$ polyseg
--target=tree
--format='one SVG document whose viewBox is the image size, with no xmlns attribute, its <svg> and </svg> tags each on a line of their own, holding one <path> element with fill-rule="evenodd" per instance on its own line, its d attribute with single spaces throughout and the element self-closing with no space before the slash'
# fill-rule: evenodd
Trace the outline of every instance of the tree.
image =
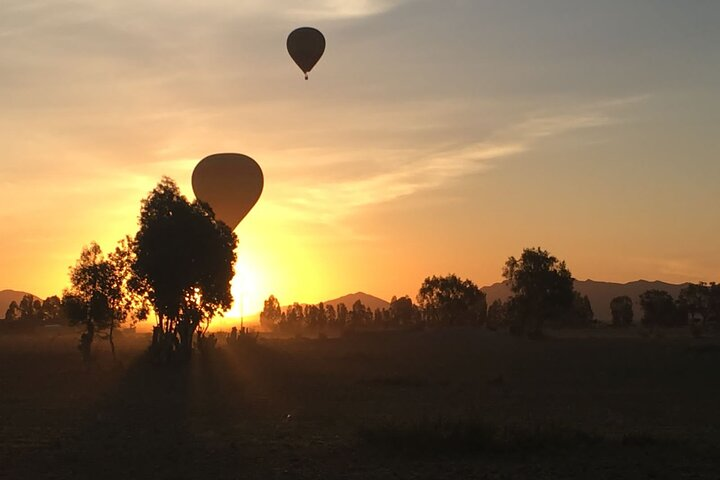
<svg viewBox="0 0 720 480">
<path fill-rule="evenodd" d="M 292 308 L 294 312 L 294 321 L 290 323 L 291 331 L 294 334 L 299 334 L 302 330 L 305 324 L 305 315 L 304 311 L 303 306 L 296 302 L 295 301 Z"/>
<path fill-rule="evenodd" d="M 612 324 L 618 326 L 625 326 L 631 324 L 634 316 L 632 299 L 628 296 L 619 296 L 612 299 L 610 303 L 610 307 L 612 316 Z"/>
<path fill-rule="evenodd" d="M 276 329 L 281 319 L 282 313 L 279 302 L 274 295 L 270 295 L 266 301 L 265 299 L 263 311 L 260 314 L 260 324 L 265 330 L 272 331 Z"/>
<path fill-rule="evenodd" d="M 109 340 L 113 356 L 115 358 L 115 347 L 113 339 L 113 332 L 115 327 L 126 320 L 128 314 L 122 288 L 122 281 L 116 264 L 104 256 L 99 245 L 94 242 L 84 248 L 75 266 L 71 268 L 70 275 L 71 287 L 64 292 L 62 304 L 71 325 L 82 325 L 85 329 L 81 336 L 79 348 L 85 360 L 89 361 L 91 348 L 95 335 L 103 335 Z"/>
<path fill-rule="evenodd" d="M 152 308 L 148 298 L 141 293 L 147 291 L 146 285 L 141 278 L 137 277 L 133 268 L 136 258 L 134 240 L 127 236 L 119 241 L 114 251 L 108 255 L 108 259 L 112 264 L 116 273 L 117 288 L 121 289 L 123 293 L 123 307 L 132 317 L 133 321 L 142 320 L 146 320 Z"/>
<path fill-rule="evenodd" d="M 41 313 L 42 321 L 46 323 L 51 323 L 59 321 L 62 314 L 62 304 L 60 298 L 57 296 L 50 296 L 45 299 L 42 303 L 41 309 Z"/>
<path fill-rule="evenodd" d="M 227 225 L 216 219 L 212 210 L 208 205 L 197 201 L 190 202 L 182 195 L 172 179 L 165 176 L 142 202 L 139 222 L 140 227 L 133 242 L 134 261 L 131 268 L 137 280 L 133 285 L 137 292 L 148 300 L 158 317 L 154 339 L 162 338 L 165 345 L 170 344 L 169 349 L 178 353 L 181 358 L 190 359 L 193 337 L 203 323 L 207 328 L 213 316 L 228 310 L 232 303 L 230 283 L 234 275 L 234 265 L 236 257 L 237 238 Z"/>
<path fill-rule="evenodd" d="M 677 302 L 678 307 L 680 312 L 685 313 L 690 321 L 694 323 L 699 321 L 702 325 L 712 316 L 711 307 L 712 303 L 711 292 L 714 284 L 708 284 L 701 282 L 697 284 L 691 283 L 687 285 L 680 291 Z"/>
<path fill-rule="evenodd" d="M 708 289 L 708 316 L 707 321 L 720 322 L 720 284 L 712 283 L 709 284 Z"/>
<path fill-rule="evenodd" d="M 327 320 L 327 324 L 329 328 L 335 328 L 336 326 L 337 320 L 337 316 L 336 311 L 333 305 L 328 303 L 325 307 L 325 309 L 326 313 L 325 313 Z"/>
<path fill-rule="evenodd" d="M 671 295 L 663 290 L 653 289 L 647 291 L 640 295 L 640 304 L 643 310 L 643 314 L 642 323 L 647 326 L 674 326 L 683 323 L 679 321 L 677 307 Z"/>
<path fill-rule="evenodd" d="M 506 307 L 500 299 L 496 299 L 496 300 L 492 302 L 488 308 L 487 319 L 487 328 L 494 330 L 506 324 L 507 318 Z"/>
<path fill-rule="evenodd" d="M 366 325 L 367 314 L 366 309 L 360 298 L 353 303 L 352 309 L 350 313 L 350 323 L 352 328 L 361 328 Z"/>
<path fill-rule="evenodd" d="M 305 305 L 304 312 L 305 310 L 305 320 L 304 327 L 309 331 L 315 331 L 318 329 L 319 319 L 319 310 L 318 306 L 314 305 Z"/>
<path fill-rule="evenodd" d="M 383 314 L 381 309 L 380 308 L 376 308 L 373 314 L 373 324 L 375 328 L 382 328 L 384 327 L 383 322 Z"/>
<path fill-rule="evenodd" d="M 568 324 L 586 325 L 594 321 L 594 313 L 592 309 L 591 303 L 587 295 L 582 295 L 575 290 L 573 299 L 573 303 L 570 317 L 567 321 Z"/>
<path fill-rule="evenodd" d="M 509 311 L 513 320 L 512 330 L 519 334 L 539 335 L 545 322 L 555 317 L 560 318 L 566 315 L 567 311 L 572 308 L 575 297 L 573 286 L 573 279 L 564 261 L 560 261 L 539 247 L 535 249 L 525 248 L 519 260 L 511 256 L 506 263 L 503 272 L 506 284 L 510 287 L 514 295 L 510 298 Z"/>
<path fill-rule="evenodd" d="M 32 295 L 31 294 L 27 294 L 22 297 L 19 306 L 19 320 L 26 322 L 38 322 L 41 318 L 41 302 Z"/>
<path fill-rule="evenodd" d="M 324 331 L 327 326 L 328 320 L 324 303 L 321 302 L 317 305 L 316 318 L 317 316 L 316 323 L 317 328 L 320 332 Z"/>
<path fill-rule="evenodd" d="M 401 326 L 407 326 L 411 325 L 415 322 L 417 315 L 417 310 L 410 297 L 406 296 L 398 298 L 393 296 L 391 300 L 389 308 L 391 325 L 396 327 Z"/>
<path fill-rule="evenodd" d="M 337 312 L 337 328 L 341 329 L 345 328 L 348 324 L 349 317 L 349 313 L 347 307 L 344 303 L 339 303 L 336 308 Z"/>
<path fill-rule="evenodd" d="M 426 320 L 430 325 L 437 326 L 478 324 L 485 321 L 487 308 L 485 295 L 471 280 L 464 280 L 452 274 L 445 277 L 428 277 L 424 280 L 417 297 L 418 304 L 423 311 Z"/>
<path fill-rule="evenodd" d="M 6 311 L 4 319 L 8 321 L 14 321 L 18 320 L 19 316 L 19 307 L 16 301 L 14 299 L 9 305 Z"/>
</svg>

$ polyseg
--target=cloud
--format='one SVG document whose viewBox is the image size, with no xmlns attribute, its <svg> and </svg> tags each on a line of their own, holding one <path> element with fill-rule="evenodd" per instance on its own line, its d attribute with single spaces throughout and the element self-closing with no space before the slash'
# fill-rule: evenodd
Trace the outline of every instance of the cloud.
<svg viewBox="0 0 720 480">
<path fill-rule="evenodd" d="M 377 162 L 371 163 L 363 159 L 355 160 L 366 164 L 354 170 L 361 173 L 353 177 L 346 177 L 311 185 L 288 184 L 283 186 L 284 197 L 277 201 L 288 215 L 301 220 L 323 223 L 332 223 L 365 207 L 393 201 L 399 198 L 442 187 L 465 176 L 474 175 L 493 168 L 498 160 L 521 154 L 529 154 L 542 148 L 541 141 L 582 130 L 602 127 L 621 121 L 611 113 L 619 106 L 628 105 L 626 101 L 614 100 L 610 102 L 594 105 L 585 110 L 547 114 L 533 114 L 507 127 L 490 134 L 486 140 L 447 147 L 428 147 L 420 149 L 377 151 L 372 155 L 366 153 L 365 158 L 375 158 Z M 322 159 L 319 164 L 323 169 L 329 168 Z"/>
<path fill-rule="evenodd" d="M 287 9 L 290 15 L 303 17 L 327 19 L 330 18 L 352 18 L 376 15 L 390 10 L 400 4 L 406 2 L 395 0 L 322 0 L 318 1 L 303 2 L 302 7 L 297 7 L 297 1 L 286 2 L 287 5 L 293 5 Z"/>
<path fill-rule="evenodd" d="M 382 171 L 367 175 L 360 178 L 328 181 L 312 186 L 287 185 L 287 196 L 279 202 L 288 215 L 299 220 L 323 223 L 332 223 L 355 212 L 361 208 L 387 202 L 425 190 L 440 187 L 449 181 L 463 175 L 477 173 L 491 167 L 488 161 L 523 152 L 525 147 L 515 144 L 478 144 L 439 154 L 427 154 L 423 156 L 421 152 L 414 152 L 412 156 L 416 160 L 400 165 L 388 171 Z"/>
</svg>

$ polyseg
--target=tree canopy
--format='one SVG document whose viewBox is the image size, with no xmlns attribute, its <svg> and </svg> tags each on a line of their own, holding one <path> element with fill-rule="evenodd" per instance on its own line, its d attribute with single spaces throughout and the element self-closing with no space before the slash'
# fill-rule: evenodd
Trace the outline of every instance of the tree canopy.
<svg viewBox="0 0 720 480">
<path fill-rule="evenodd" d="M 78 260 L 70 272 L 71 287 L 64 292 L 62 303 L 66 314 L 71 324 L 84 326 L 85 331 L 81 337 L 80 349 L 85 359 L 89 359 L 91 345 L 96 334 L 107 331 L 113 353 L 115 351 L 112 334 L 115 327 L 127 319 L 128 311 L 123 289 L 123 282 L 118 264 L 111 258 L 105 257 L 99 245 L 93 242 L 88 246 L 84 247 Z"/>
<path fill-rule="evenodd" d="M 485 294 L 470 280 L 464 280 L 454 274 L 443 277 L 439 276 L 427 277 L 421 286 L 417 299 L 419 306 L 423 309 L 426 321 L 431 325 L 466 325 L 484 322 L 487 308 Z"/>
<path fill-rule="evenodd" d="M 274 295 L 270 295 L 268 299 L 264 301 L 264 307 L 259 318 L 261 327 L 269 331 L 274 330 L 280 322 L 282 313 L 281 307 L 278 300 Z"/>
<path fill-rule="evenodd" d="M 655 289 L 651 289 L 640 295 L 640 304 L 643 311 L 642 324 L 652 327 L 657 326 L 673 326 L 684 322 L 679 318 L 677 306 L 673 298 L 667 291 Z"/>
<path fill-rule="evenodd" d="M 507 261 L 503 270 L 503 275 L 513 294 L 509 306 L 514 317 L 514 330 L 518 333 L 539 334 L 545 322 L 554 317 L 559 318 L 565 316 L 568 310 L 572 309 L 576 298 L 573 286 L 573 278 L 565 263 L 538 247 L 524 249 L 520 258 L 510 257 Z"/>
<path fill-rule="evenodd" d="M 237 238 L 227 225 L 215 219 L 212 209 L 206 204 L 196 201 L 190 202 L 182 195 L 172 179 L 165 176 L 142 202 L 140 217 L 140 227 L 133 242 L 134 260 L 131 268 L 137 278 L 134 287 L 140 294 L 148 299 L 159 318 L 158 326 L 162 333 L 176 337 L 179 349 L 186 357 L 190 356 L 193 335 L 202 322 L 209 323 L 213 316 L 228 310 L 233 300 L 230 288 L 236 257 Z"/>
</svg>

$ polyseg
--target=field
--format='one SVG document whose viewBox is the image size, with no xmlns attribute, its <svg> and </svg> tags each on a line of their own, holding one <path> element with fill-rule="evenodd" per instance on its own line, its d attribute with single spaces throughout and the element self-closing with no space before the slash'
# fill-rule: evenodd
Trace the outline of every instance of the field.
<svg viewBox="0 0 720 480">
<path fill-rule="evenodd" d="M 645 338 L 637 330 L 606 330 L 550 332 L 544 340 L 526 340 L 481 330 L 359 334 L 336 339 L 264 339 L 254 348 L 230 348 L 222 339 L 212 355 L 195 355 L 190 365 L 154 365 L 143 355 L 150 338 L 141 334 L 127 334 L 118 339 L 118 362 L 112 362 L 107 346 L 101 345 L 91 368 L 83 366 L 74 335 L 0 336 L 0 478 L 29 478 L 180 479 L 219 478 L 719 478 L 720 470 L 720 338 L 693 339 L 683 331 Z"/>
</svg>

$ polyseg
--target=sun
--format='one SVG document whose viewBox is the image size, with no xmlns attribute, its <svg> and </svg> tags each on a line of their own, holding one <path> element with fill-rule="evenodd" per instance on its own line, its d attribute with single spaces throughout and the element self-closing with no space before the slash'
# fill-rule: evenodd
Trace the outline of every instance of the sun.
<svg viewBox="0 0 720 480">
<path fill-rule="evenodd" d="M 256 266 L 250 257 L 243 256 L 239 256 L 235 268 L 235 276 L 231 283 L 231 290 L 234 300 L 233 306 L 225 315 L 226 318 L 240 318 L 249 314 L 254 314 L 262 310 L 263 305 L 262 288 L 265 282 L 260 270 Z"/>
</svg>

